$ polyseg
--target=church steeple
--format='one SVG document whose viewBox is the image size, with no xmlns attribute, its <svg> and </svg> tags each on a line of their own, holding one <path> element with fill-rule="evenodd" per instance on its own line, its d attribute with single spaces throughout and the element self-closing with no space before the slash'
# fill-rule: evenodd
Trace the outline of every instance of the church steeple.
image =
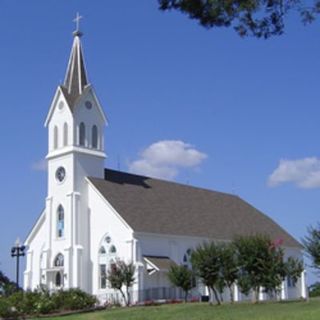
<svg viewBox="0 0 320 320">
<path fill-rule="evenodd" d="M 104 127 L 106 124 L 106 118 L 103 110 L 91 85 L 88 80 L 81 43 L 81 38 L 82 34 L 79 28 L 79 19 L 81 18 L 78 13 L 75 21 L 77 25 L 76 29 L 73 33 L 74 39 L 65 76 L 64 83 L 58 86 L 57 90 L 50 108 L 45 124 L 49 129 L 49 148 L 48 159 L 69 152 L 71 147 L 78 149 L 71 152 L 78 152 L 80 148 L 82 154 L 86 153 L 96 157 L 105 158 L 104 147 Z"/>
<path fill-rule="evenodd" d="M 80 39 L 83 34 L 79 29 L 79 21 L 81 17 L 78 14 L 75 20 L 77 24 L 77 29 L 73 32 L 74 38 L 68 65 L 66 72 L 64 83 L 62 87 L 71 108 L 76 100 L 82 93 L 85 87 L 89 84 L 86 70 L 84 60 L 81 43 Z"/>
</svg>

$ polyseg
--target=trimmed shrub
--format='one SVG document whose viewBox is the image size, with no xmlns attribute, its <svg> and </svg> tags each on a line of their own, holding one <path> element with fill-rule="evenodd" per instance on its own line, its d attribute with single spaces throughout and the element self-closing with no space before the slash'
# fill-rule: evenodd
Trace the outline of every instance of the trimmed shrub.
<svg viewBox="0 0 320 320">
<path fill-rule="evenodd" d="M 70 289 L 66 291 L 59 291 L 53 294 L 52 297 L 53 302 L 57 309 L 62 310 L 80 310 L 93 308 L 97 302 L 97 299 L 93 296 L 84 292 L 79 289 Z"/>
<path fill-rule="evenodd" d="M 12 307 L 16 309 L 16 310 L 19 315 L 36 314 L 38 313 L 37 308 L 39 300 L 40 301 L 42 294 L 36 291 L 32 292 L 33 291 L 28 291 L 24 292 L 20 291 L 13 294 L 8 298 L 8 300 Z"/>
<path fill-rule="evenodd" d="M 47 314 L 52 313 L 58 310 L 57 306 L 51 296 L 48 294 L 47 294 L 44 293 L 40 295 L 40 297 L 35 306 L 36 308 L 35 313 L 40 314 Z"/>
<path fill-rule="evenodd" d="M 13 293 L 11 296 L 10 295 L 7 299 L 8 303 L 10 303 L 11 308 L 13 308 L 16 310 L 17 314 L 21 314 L 24 309 L 24 298 L 23 300 L 24 293 L 21 291 Z"/>
<path fill-rule="evenodd" d="M 0 318 L 7 319 L 16 319 L 18 318 L 18 314 L 15 309 L 11 304 L 8 298 L 0 297 Z"/>
<path fill-rule="evenodd" d="M 29 315 L 37 315 L 69 310 L 83 310 L 93 308 L 97 302 L 95 297 L 82 291 L 79 289 L 72 289 L 65 291 L 59 291 L 50 295 L 48 291 L 44 292 L 34 291 L 35 292 L 30 291 L 24 292 L 20 291 L 13 294 L 9 298 L 0 297 L 0 318 L 9 319 L 13 319 Z"/>
</svg>

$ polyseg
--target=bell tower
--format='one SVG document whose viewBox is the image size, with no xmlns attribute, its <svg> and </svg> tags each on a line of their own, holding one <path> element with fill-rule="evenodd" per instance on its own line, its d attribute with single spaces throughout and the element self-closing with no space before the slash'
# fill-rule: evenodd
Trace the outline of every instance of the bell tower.
<svg viewBox="0 0 320 320">
<path fill-rule="evenodd" d="M 104 150 L 104 128 L 107 122 L 104 112 L 88 79 L 81 41 L 82 34 L 79 29 L 79 15 L 76 16 L 77 28 L 73 35 L 73 43 L 63 85 L 58 86 L 44 125 L 48 130 L 48 153 L 46 157 L 48 164 L 48 189 L 45 212 L 46 218 L 46 244 L 43 251 L 44 255 L 45 272 L 41 276 L 44 284 L 53 289 L 62 288 L 78 287 L 84 290 L 89 290 L 86 276 L 89 258 L 89 220 L 88 195 L 86 177 L 104 178 L 104 161 L 106 157 Z"/>
</svg>

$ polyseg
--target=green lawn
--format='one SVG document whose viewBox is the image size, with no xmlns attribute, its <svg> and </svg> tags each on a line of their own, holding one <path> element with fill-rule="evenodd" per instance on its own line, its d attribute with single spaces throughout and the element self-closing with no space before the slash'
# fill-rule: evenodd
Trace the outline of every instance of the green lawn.
<svg viewBox="0 0 320 320">
<path fill-rule="evenodd" d="M 54 320 L 60 319 L 69 320 L 151 320 L 242 320 L 320 320 L 320 299 L 314 299 L 309 302 L 300 302 L 266 303 L 257 305 L 253 305 L 245 303 L 233 305 L 214 306 L 210 306 L 204 303 L 195 303 L 168 305 L 142 307 L 120 308 L 103 311 L 63 317 L 47 318 Z"/>
</svg>

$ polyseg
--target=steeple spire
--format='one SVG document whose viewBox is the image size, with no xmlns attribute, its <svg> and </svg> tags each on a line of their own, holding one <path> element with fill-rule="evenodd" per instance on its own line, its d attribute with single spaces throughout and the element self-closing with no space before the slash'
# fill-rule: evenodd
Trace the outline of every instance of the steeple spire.
<svg viewBox="0 0 320 320">
<path fill-rule="evenodd" d="M 82 36 L 82 32 L 79 29 L 79 22 L 82 17 L 77 12 L 77 16 L 74 20 L 76 23 L 76 29 L 73 33 L 74 39 L 71 52 L 67 69 L 63 86 L 63 90 L 66 95 L 69 102 L 73 104 L 77 98 L 81 95 L 84 89 L 88 84 L 88 80 L 84 60 L 80 38 Z M 74 107 L 71 104 L 70 107 Z"/>
</svg>

